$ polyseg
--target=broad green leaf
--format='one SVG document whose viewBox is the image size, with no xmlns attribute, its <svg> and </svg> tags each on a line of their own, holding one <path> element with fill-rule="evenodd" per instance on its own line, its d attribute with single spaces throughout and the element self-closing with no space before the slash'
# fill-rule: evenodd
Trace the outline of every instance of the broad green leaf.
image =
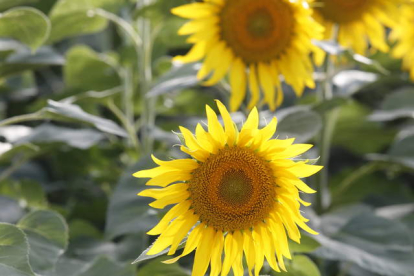
<svg viewBox="0 0 414 276">
<path fill-rule="evenodd" d="M 9 276 L 35 276 L 35 275 L 30 266 L 28 257 L 29 251 L 29 245 L 26 237 L 24 233 L 18 228 L 16 226 L 4 223 L 0 223 L 0 275 Z"/>
<path fill-rule="evenodd" d="M 74 129 L 63 127 L 55 126 L 51 124 L 44 124 L 35 128 L 34 128 L 32 132 L 28 135 L 14 142 L 18 145 L 27 143 L 38 144 L 64 143 L 75 148 L 86 149 L 91 147 L 96 144 L 104 138 L 104 135 L 100 132 L 90 129 Z"/>
<path fill-rule="evenodd" d="M 310 236 L 304 235 L 301 236 L 300 244 L 297 243 L 290 240 L 289 241 L 289 248 L 292 253 L 308 253 L 312 252 L 318 248 L 319 246 L 320 248 L 320 243 Z"/>
<path fill-rule="evenodd" d="M 118 264 L 104 256 L 100 257 L 91 262 L 87 262 L 72 258 L 64 257 L 60 258 L 56 266 L 56 270 L 49 272 L 44 276 L 107 276 L 136 276 L 135 272 L 136 268 L 128 263 L 124 265 Z"/>
<path fill-rule="evenodd" d="M 144 266 L 139 268 L 137 276 L 162 276 L 166 275 L 171 276 L 185 276 L 190 275 L 190 273 L 181 268 L 178 264 L 179 263 L 169 264 L 165 264 L 160 261 L 162 261 L 171 258 L 169 257 L 162 257 L 151 261 Z"/>
<path fill-rule="evenodd" d="M 379 123 L 371 122 L 366 119 L 370 112 L 368 108 L 356 102 L 350 102 L 350 103 L 341 107 L 338 120 L 335 126 L 333 138 L 333 144 L 341 146 L 346 148 L 357 154 L 362 154 L 376 152 L 382 149 L 386 146 L 390 144 L 395 134 L 393 130 L 383 128 Z"/>
<path fill-rule="evenodd" d="M 397 276 L 405 276 L 414 274 L 414 260 L 413 245 L 409 235 L 408 229 L 403 226 L 400 222 L 388 220 L 366 212 L 362 214 L 355 213 L 353 218 L 328 237 L 322 234 L 315 237 L 322 246 L 312 253 L 319 257 L 334 260 L 349 262 L 353 263 L 365 269 L 382 275 Z M 322 220 L 321 224 L 325 224 L 326 228 L 327 221 Z"/>
<path fill-rule="evenodd" d="M 33 51 L 43 44 L 49 35 L 50 31 L 50 21 L 43 13 L 38 10 L 33 8 L 24 7 L 22 8 L 13 8 L 2 14 L 0 18 L 0 37 L 14 38 L 29 46 Z"/>
<path fill-rule="evenodd" d="M 318 268 L 312 260 L 308 257 L 304 255 L 294 255 L 292 261 L 288 261 L 286 267 L 287 272 L 276 273 L 272 271 L 273 276 L 274 275 L 293 276 L 320 276 L 321 274 Z"/>
<path fill-rule="evenodd" d="M 68 242 L 68 228 L 63 217 L 57 213 L 52 211 L 41 210 L 39 211 L 35 211 L 27 215 L 20 220 L 17 226 L 26 233 L 30 246 L 30 250 L 29 259 L 34 271 L 40 274 L 45 271 L 53 269 L 58 259 L 65 252 Z"/>
<path fill-rule="evenodd" d="M 342 95 L 351 95 L 355 93 L 360 90 L 364 86 L 377 80 L 379 75 L 373 73 L 357 70 L 344 70 L 335 75 L 332 79 L 333 83 Z"/>
<path fill-rule="evenodd" d="M 21 49 L 12 54 L 9 55 L 4 62 L 0 63 L 0 77 L 6 77 L 12 75 L 21 73 L 28 70 L 34 70 L 45 67 L 50 66 L 59 66 L 63 65 L 65 61 L 63 57 L 50 47 L 43 47 L 32 53 L 26 49 Z"/>
<path fill-rule="evenodd" d="M 197 63 L 189 63 L 191 64 L 186 64 L 172 69 L 168 72 L 159 78 L 156 84 L 152 87 L 148 93 L 148 97 L 152 97 L 160 95 L 182 89 L 190 87 L 196 85 L 199 81 L 196 75 L 200 65 Z"/>
<path fill-rule="evenodd" d="M 75 276 L 100 276 L 104 275 L 129 276 L 134 276 L 135 274 L 135 266 L 133 266 L 129 264 L 124 265 L 120 265 L 112 261 L 105 257 L 101 257 L 97 259 L 96 259 L 90 267 L 85 271 Z"/>
<path fill-rule="evenodd" d="M 93 224 L 86 220 L 80 219 L 75 219 L 71 221 L 70 221 L 69 225 L 70 233 L 70 238 L 71 240 L 82 237 L 93 237 L 98 239 L 102 237 L 101 233 Z"/>
<path fill-rule="evenodd" d="M 15 199 L 4 196 L 3 197 L 3 192 L 1 197 L 0 195 L 0 222 L 15 223 L 24 215 L 24 211 L 23 209 Z"/>
<path fill-rule="evenodd" d="M 57 102 L 52 100 L 48 100 L 48 106 L 44 109 L 45 113 L 44 117 L 54 119 L 61 121 L 78 121 L 87 123 L 91 124 L 101 131 L 119 136 L 126 137 L 127 135 L 125 130 L 111 120 L 99 117 L 85 112 L 77 105 L 60 102 Z"/>
<path fill-rule="evenodd" d="M 36 3 L 41 0 L 0 0 L 0 11 L 4 11 L 10 8 L 18 6 L 23 4 L 27 4 Z"/>
<path fill-rule="evenodd" d="M 155 225 L 157 221 L 155 213 L 148 205 L 151 201 L 149 198 L 137 196 L 137 193 L 147 188 L 144 184 L 148 180 L 134 177 L 131 175 L 139 170 L 148 169 L 155 166 L 149 157 L 143 159 L 127 170 L 121 177 L 110 200 L 109 207 L 108 207 L 105 231 L 107 236 L 111 238 L 128 233 L 137 233 L 143 231 L 147 231 Z"/>
<path fill-rule="evenodd" d="M 305 107 L 298 106 L 294 107 L 282 109 L 276 112 L 276 116 L 279 120 L 276 134 L 278 135 L 279 139 L 296 138 L 295 142 L 303 142 L 307 141 L 315 136 L 320 130 L 322 126 L 322 120 L 320 115 L 316 112 L 309 109 Z"/>
<path fill-rule="evenodd" d="M 369 116 L 369 119 L 373 121 L 390 121 L 402 118 L 412 118 L 414 111 L 414 88 L 405 88 L 388 95 L 384 100 L 381 106 L 381 109 L 374 111 L 374 113 Z"/>
<path fill-rule="evenodd" d="M 59 0 L 54 6 L 49 15 L 52 23 L 52 28 L 49 40 L 49 42 L 55 42 L 65 38 L 80 35 L 94 33 L 103 30 L 107 25 L 107 20 L 92 13 L 90 11 L 96 8 L 101 8 L 109 10 L 113 10 L 121 4 L 124 3 L 124 0 Z"/>
<path fill-rule="evenodd" d="M 75 46 L 68 51 L 66 56 L 67 60 L 64 70 L 64 78 L 67 85 L 72 88 L 82 91 L 92 90 L 97 91 L 107 90 L 120 85 L 121 81 L 116 68 L 114 68 L 114 63 L 111 58 L 105 55 L 96 53 L 90 48 L 86 46 Z"/>
<path fill-rule="evenodd" d="M 401 163 L 409 167 L 414 168 L 414 135 L 413 135 L 406 137 L 401 140 L 397 141 L 393 144 L 388 152 L 388 154 L 393 160 Z"/>
<path fill-rule="evenodd" d="M 24 207 L 39 208 L 43 208 L 47 207 L 47 201 L 45 192 L 40 184 L 31 180 L 21 180 L 17 181 L 7 180 L 0 186 L 0 194 L 6 195 L 18 201 L 21 206 Z"/>
</svg>

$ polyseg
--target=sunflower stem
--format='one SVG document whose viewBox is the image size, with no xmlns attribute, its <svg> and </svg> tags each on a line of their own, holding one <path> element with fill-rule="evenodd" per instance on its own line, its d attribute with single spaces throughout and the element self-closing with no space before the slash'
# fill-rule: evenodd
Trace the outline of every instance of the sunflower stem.
<svg viewBox="0 0 414 276">
<path fill-rule="evenodd" d="M 142 141 L 142 150 L 144 155 L 152 152 L 153 144 L 154 143 L 153 130 L 155 126 L 155 109 L 156 97 L 147 97 L 147 92 L 149 91 L 152 80 L 152 67 L 151 63 L 152 55 L 152 32 L 150 21 L 145 18 L 140 18 L 138 21 L 138 28 L 141 34 L 142 42 L 139 53 L 139 59 L 138 63 L 139 67 L 139 76 L 141 99 L 141 108 L 142 110 L 140 122 Z M 147 5 L 148 0 L 143 0 L 140 5 Z"/>
<path fill-rule="evenodd" d="M 316 202 L 316 209 L 318 213 L 322 213 L 329 207 L 331 200 L 328 184 L 329 180 L 329 161 L 331 144 L 336 122 L 338 117 L 339 109 L 337 108 L 323 114 L 323 124 L 319 142 L 320 158 L 321 164 L 324 168 L 316 176 L 317 190 L 318 190 Z M 326 77 L 320 90 L 320 98 L 322 102 L 328 101 L 333 98 L 333 83 L 332 78 L 335 71 L 334 65 L 331 56 L 327 54 L 324 65 L 324 69 Z"/>
</svg>

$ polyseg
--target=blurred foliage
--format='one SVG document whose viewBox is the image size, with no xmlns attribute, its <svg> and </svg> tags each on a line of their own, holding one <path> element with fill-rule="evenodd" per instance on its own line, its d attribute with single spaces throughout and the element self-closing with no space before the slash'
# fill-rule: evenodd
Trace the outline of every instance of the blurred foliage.
<svg viewBox="0 0 414 276">
<path fill-rule="evenodd" d="M 161 264 L 166 256 L 138 257 L 154 240 L 145 234 L 163 214 L 148 207 L 148 199 L 135 196 L 144 188 L 145 181 L 131 177 L 132 172 L 154 166 L 149 156 L 152 146 L 158 158 L 182 157 L 182 153 L 172 146 L 180 142 L 173 132 L 181 125 L 192 128 L 204 117 L 204 105 L 213 103 L 216 98 L 228 102 L 228 84 L 224 81 L 213 87 L 202 87 L 196 77 L 200 64 L 177 65 L 171 62 L 171 56 L 187 52 L 189 45 L 175 33 L 184 21 L 171 15 L 171 8 L 191 1 L 183 0 L 154 1 L 112 0 L 0 0 L 0 154 L 0 276 L 94 276 L 103 275 L 124 276 L 191 275 L 191 256 L 173 265 Z M 374 53 L 369 58 L 355 55 L 332 43 L 318 42 L 319 47 L 336 56 L 337 70 L 332 78 L 335 96 L 331 101 L 319 102 L 315 91 L 307 91 L 302 99 L 294 99 L 288 92 L 286 103 L 274 113 L 261 111 L 262 125 L 276 115 L 279 121 L 277 134 L 280 139 L 295 137 L 297 142 L 319 143 L 327 116 L 337 116 L 329 158 L 329 207 L 322 213 L 317 213 L 309 207 L 303 209 L 312 226 L 321 233 L 314 238 L 303 236 L 301 245 L 290 244 L 294 258 L 287 261 L 288 272 L 281 275 L 414 276 L 413 234 L 414 220 L 414 86 L 400 69 L 400 62 L 386 54 Z M 246 110 L 231 114 L 239 125 L 245 120 Z M 302 158 L 317 160 L 320 148 L 316 147 Z M 327 76 L 319 68 L 315 78 L 323 82 Z M 277 275 L 265 266 L 262 273 Z"/>
</svg>

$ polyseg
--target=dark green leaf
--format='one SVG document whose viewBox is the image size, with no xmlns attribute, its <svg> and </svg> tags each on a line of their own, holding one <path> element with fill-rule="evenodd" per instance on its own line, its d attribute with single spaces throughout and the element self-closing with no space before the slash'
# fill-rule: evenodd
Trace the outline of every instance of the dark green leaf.
<svg viewBox="0 0 414 276">
<path fill-rule="evenodd" d="M 41 208 L 47 207 L 47 202 L 46 195 L 44 191 L 42 186 L 38 183 L 31 180 L 26 180 L 14 181 L 8 180 L 3 183 L 0 187 L 0 193 L 8 196 L 18 201 L 22 207 Z"/>
<path fill-rule="evenodd" d="M 107 25 L 107 20 L 92 13 L 89 11 L 96 8 L 113 9 L 124 2 L 121 0 L 69 0 L 71 1 L 63 0 L 59 0 L 54 6 L 50 13 L 50 16 L 52 24 L 52 28 L 49 40 L 49 42 L 55 42 L 71 36 L 94 33 L 103 30 Z"/>
<path fill-rule="evenodd" d="M 79 106 L 71 104 L 61 102 L 57 102 L 52 100 L 48 100 L 48 105 L 45 110 L 47 111 L 46 117 L 59 120 L 71 120 L 85 122 L 94 125 L 98 129 L 104 132 L 121 136 L 126 137 L 127 135 L 125 130 L 111 120 L 106 119 L 87 113 L 80 108 Z"/>
<path fill-rule="evenodd" d="M 369 119 L 373 121 L 389 121 L 401 118 L 413 118 L 414 110 L 414 88 L 405 88 L 388 95 L 384 100 L 381 106 L 381 110 L 377 110 L 369 116 Z"/>
<path fill-rule="evenodd" d="M 24 213 L 23 209 L 16 200 L 5 196 L 0 196 L 0 222 L 15 223 L 24 215 Z"/>
<path fill-rule="evenodd" d="M 22 42 L 29 46 L 33 50 L 35 50 L 45 42 L 50 32 L 50 21 L 42 12 L 36 9 L 27 7 L 21 8 L 13 8 L 2 14 L 0 18 L 0 36 L 3 37 L 13 38 Z"/>
<path fill-rule="evenodd" d="M 110 260 L 105 257 L 101 257 L 97 259 L 96 259 L 90 267 L 85 271 L 75 276 L 100 276 L 104 275 L 129 276 L 134 276 L 135 274 L 135 267 L 129 264 L 124 265 L 120 265 Z"/>
<path fill-rule="evenodd" d="M 276 116 L 279 121 L 277 130 L 277 134 L 280 139 L 291 138 L 295 137 L 297 142 L 303 142 L 307 141 L 315 136 L 320 130 L 322 126 L 322 120 L 320 115 L 314 111 L 308 109 L 303 107 L 293 107 L 291 108 L 286 108 L 276 112 Z"/>
<path fill-rule="evenodd" d="M 86 46 L 74 46 L 67 53 L 67 61 L 64 70 L 64 78 L 67 85 L 72 88 L 82 91 L 92 90 L 97 91 L 107 90 L 120 85 L 121 81 L 116 68 L 114 68 L 114 61 L 112 61 L 110 57 L 102 54 L 98 54 L 90 48 Z"/>
<path fill-rule="evenodd" d="M 410 239 L 408 231 L 401 223 L 374 216 L 367 212 L 355 216 L 338 230 L 330 237 L 319 235 L 314 237 L 323 245 L 313 253 L 320 257 L 332 260 L 339 260 L 354 263 L 365 269 L 382 275 L 397 276 L 405 276 L 414 274 L 414 262 L 413 245 Z M 322 225 L 328 222 L 322 221 Z"/>
<path fill-rule="evenodd" d="M 19 229 L 15 226 L 10 224 L 0 223 L 0 275 L 9 276 L 35 276 L 35 275 L 30 266 L 28 256 L 29 246 L 25 234 Z"/>
<path fill-rule="evenodd" d="M 74 129 L 63 127 L 56 126 L 49 124 L 44 124 L 40 126 L 35 128 L 34 128 L 32 132 L 27 136 L 20 139 L 16 141 L 17 145 L 26 143 L 41 144 L 58 142 L 65 143 L 73 147 L 81 149 L 86 149 L 96 144 L 104 138 L 103 133 L 95 131 L 91 129 Z"/>
<path fill-rule="evenodd" d="M 0 0 L 0 11 L 3 11 L 8 9 L 14 7 L 24 4 L 28 4 L 35 3 L 41 0 Z"/>
<path fill-rule="evenodd" d="M 171 276 L 186 276 L 191 274 L 184 270 L 177 264 L 179 263 L 169 264 L 165 264 L 160 261 L 162 261 L 170 258 L 166 257 L 162 257 L 164 258 L 158 258 L 149 262 L 149 263 L 139 269 L 137 276 L 162 276 L 166 275 Z"/>
<path fill-rule="evenodd" d="M 106 234 L 110 237 L 113 237 L 128 233 L 137 233 L 143 231 L 147 231 L 157 223 L 156 214 L 148 205 L 151 201 L 149 198 L 137 196 L 137 193 L 147 188 L 144 184 L 148 180 L 133 177 L 132 174 L 140 170 L 147 169 L 155 166 L 149 157 L 143 159 L 127 170 L 121 177 L 113 194 L 110 199 L 105 230 Z"/>
<path fill-rule="evenodd" d="M 289 247 L 291 252 L 294 253 L 309 253 L 317 249 L 320 245 L 320 243 L 315 240 L 315 239 L 311 237 L 306 235 L 302 235 L 300 242 L 300 244 L 297 243 L 290 240 L 289 243 Z"/>
<path fill-rule="evenodd" d="M 302 255 L 297 255 L 295 256 L 294 256 L 291 262 L 288 262 L 286 268 L 287 272 L 276 273 L 272 272 L 274 276 L 275 275 L 294 276 L 320 276 L 321 274 L 318 268 L 315 264 L 309 257 Z"/>
<path fill-rule="evenodd" d="M 34 271 L 41 274 L 42 272 L 53 269 L 58 259 L 64 252 L 68 243 L 68 228 L 63 217 L 57 213 L 52 211 L 41 210 L 30 213 L 21 219 L 18 224 L 18 227 L 26 233 L 30 246 L 30 251 L 29 258 Z"/>
<path fill-rule="evenodd" d="M 64 58 L 59 54 L 51 48 L 47 47 L 42 47 L 33 54 L 29 50 L 25 49 L 21 49 L 13 54 L 9 55 L 5 61 L 0 64 L 0 76 L 3 77 L 9 76 L 15 74 L 21 73 L 28 70 L 35 70 L 43 67 L 50 66 L 59 66 L 64 64 Z"/>
<path fill-rule="evenodd" d="M 198 63 L 189 63 L 191 64 L 186 64 L 179 67 L 176 67 L 159 78 L 157 82 L 150 90 L 147 95 L 148 97 L 152 97 L 160 95 L 177 90 L 183 89 L 189 87 L 196 85 L 199 81 L 196 76 L 198 70 L 200 66 Z"/>
</svg>

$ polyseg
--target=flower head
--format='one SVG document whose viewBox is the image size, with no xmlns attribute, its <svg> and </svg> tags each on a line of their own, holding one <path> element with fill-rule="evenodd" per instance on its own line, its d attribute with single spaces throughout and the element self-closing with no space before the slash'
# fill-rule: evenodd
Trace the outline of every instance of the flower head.
<svg viewBox="0 0 414 276">
<path fill-rule="evenodd" d="M 314 82 L 312 77 L 313 67 L 309 58 L 309 53 L 317 48 L 311 43 L 311 39 L 322 38 L 323 28 L 314 21 L 311 16 L 311 11 L 303 0 L 206 0 L 202 2 L 192 3 L 175 8 L 171 11 L 177 15 L 191 20 L 179 30 L 179 35 L 190 35 L 188 42 L 194 45 L 187 55 L 175 58 L 182 62 L 193 62 L 204 59 L 202 68 L 198 73 L 198 79 L 208 78 L 204 85 L 214 85 L 228 74 L 232 92 L 230 102 L 230 110 L 236 111 L 245 98 L 247 85 L 251 93 L 248 108 L 253 108 L 261 99 L 261 90 L 263 95 L 263 101 L 273 110 L 282 103 L 283 95 L 279 75 L 283 75 L 286 82 L 292 86 L 297 95 L 301 95 L 305 86 L 314 88 Z"/>
<path fill-rule="evenodd" d="M 410 71 L 410 77 L 414 82 L 414 30 L 413 26 L 414 22 L 414 0 L 410 4 L 406 4 L 401 8 L 399 24 L 395 26 L 391 35 L 394 40 L 398 40 L 397 44 L 392 52 L 393 56 L 397 58 L 402 58 L 403 64 L 403 69 Z"/>
<path fill-rule="evenodd" d="M 337 38 L 340 45 L 351 48 L 358 54 L 365 54 L 369 43 L 375 49 L 385 52 L 389 51 L 385 36 L 385 26 L 390 27 L 394 26 L 398 17 L 398 4 L 401 0 L 309 0 L 315 11 L 315 17 L 325 28 L 325 39 L 332 38 L 335 26 L 337 24 Z"/>
<path fill-rule="evenodd" d="M 235 276 L 242 276 L 244 271 L 242 261 L 244 254 L 250 275 L 253 269 L 257 276 L 265 259 L 275 271 L 285 270 L 284 257 L 291 258 L 287 237 L 299 243 L 301 236 L 298 226 L 310 233 L 317 234 L 304 223 L 308 221 L 300 212 L 300 204 L 310 205 L 299 197 L 299 190 L 310 194 L 315 192 L 298 178 L 310 176 L 320 170 L 321 166 L 310 165 L 303 161 L 295 161 L 291 159 L 308 150 L 312 146 L 305 144 L 292 144 L 294 139 L 281 140 L 272 138 L 276 130 L 277 121 L 275 117 L 266 127 L 258 128 L 259 120 L 257 108 L 253 109 L 239 132 L 224 105 L 216 101 L 224 122 L 224 129 L 214 111 L 207 105 L 208 132 L 198 123 L 194 136 L 188 129 L 181 127 L 184 143 L 180 149 L 192 158 L 164 161 L 153 158 L 158 167 L 137 172 L 133 176 L 151 178 L 146 185 L 164 187 L 160 189 L 146 189 L 138 195 L 155 198 L 150 206 L 161 209 L 171 204 L 175 204 L 148 234 L 159 236 L 147 254 L 151 255 L 156 254 L 169 247 L 169 255 L 175 254 L 178 246 L 190 231 L 183 251 L 178 257 L 164 262 L 171 263 L 196 250 L 193 271 L 194 276 L 204 275 L 210 264 L 210 276 L 227 275 L 232 267 Z"/>
</svg>

